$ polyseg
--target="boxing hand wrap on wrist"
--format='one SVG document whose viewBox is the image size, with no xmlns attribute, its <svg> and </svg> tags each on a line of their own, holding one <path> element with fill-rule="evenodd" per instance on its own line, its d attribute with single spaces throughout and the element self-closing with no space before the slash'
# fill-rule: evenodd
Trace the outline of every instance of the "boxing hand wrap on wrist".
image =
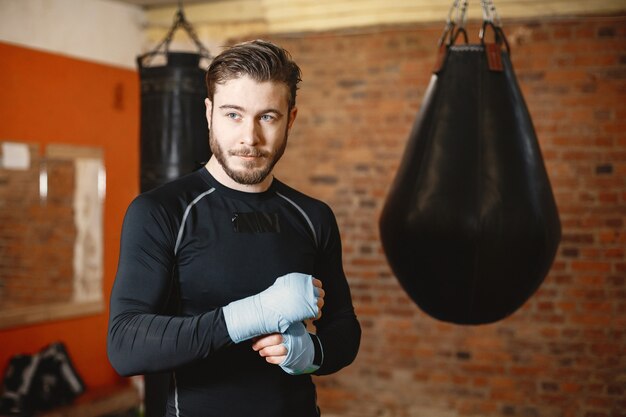
<svg viewBox="0 0 626 417">
<path fill-rule="evenodd" d="M 298 375 L 311 373 L 319 369 L 320 365 L 314 364 L 315 358 L 315 345 L 312 339 L 316 335 L 310 335 L 303 324 L 299 322 L 291 325 L 283 335 L 283 344 L 286 348 L 288 352 L 286 357 L 280 366 L 285 372 L 292 375 Z"/>
<path fill-rule="evenodd" d="M 312 276 L 299 273 L 292 273 L 279 277 L 270 287 L 258 294 L 233 302 L 222 308 L 228 332 L 232 340 L 236 343 L 258 336 L 266 334 L 286 332 L 289 326 L 293 323 L 311 318 L 315 318 L 318 312 L 317 299 L 319 291 L 313 284 Z"/>
</svg>

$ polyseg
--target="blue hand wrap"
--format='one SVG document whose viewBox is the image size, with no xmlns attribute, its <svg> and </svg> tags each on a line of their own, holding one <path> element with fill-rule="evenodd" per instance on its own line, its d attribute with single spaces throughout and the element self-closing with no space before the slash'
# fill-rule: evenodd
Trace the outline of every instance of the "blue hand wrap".
<svg viewBox="0 0 626 417">
<path fill-rule="evenodd" d="M 288 353 L 285 359 L 280 365 L 283 370 L 289 374 L 296 375 L 311 373 L 319 369 L 319 366 L 313 364 L 315 355 L 315 349 L 311 337 L 302 323 L 298 322 L 291 325 L 283 335 L 283 344 L 287 349 Z"/>
<path fill-rule="evenodd" d="M 312 276 L 299 273 L 292 273 L 279 277 L 270 287 L 258 294 L 233 302 L 222 308 L 228 332 L 232 340 L 236 343 L 262 335 L 285 332 L 291 324 L 315 317 L 318 313 L 317 298 L 320 292 L 313 284 Z"/>
</svg>

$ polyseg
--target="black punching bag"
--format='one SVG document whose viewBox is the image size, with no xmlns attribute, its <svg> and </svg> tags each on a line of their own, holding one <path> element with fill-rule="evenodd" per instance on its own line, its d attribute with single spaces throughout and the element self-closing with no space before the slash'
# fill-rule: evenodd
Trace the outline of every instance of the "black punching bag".
<svg viewBox="0 0 626 417">
<path fill-rule="evenodd" d="M 166 52 L 167 64 L 162 66 L 147 67 L 142 65 L 142 60 L 138 59 L 141 82 L 141 162 L 140 166 L 141 178 L 141 190 L 146 191 L 198 169 L 209 159 L 208 130 L 204 102 L 206 91 L 204 80 L 205 71 L 199 67 L 200 55 L 195 53 L 177 52 Z"/>
<path fill-rule="evenodd" d="M 201 58 L 210 59 L 209 52 L 198 39 L 193 28 L 184 15 L 181 1 L 173 24 L 165 38 L 154 50 L 138 57 L 137 61 L 141 83 L 141 110 L 140 175 L 141 191 L 144 192 L 200 168 L 210 158 L 210 150 L 208 140 L 208 125 L 205 114 L 206 87 L 204 83 L 205 71 L 199 67 Z M 172 376 L 171 372 L 144 375 L 145 384 L 144 413 L 145 417 L 163 417 L 166 413 L 166 403 Z M 169 45 L 176 30 L 182 27 L 199 49 L 199 53 L 177 52 L 169 52 Z M 177 314 L 179 298 L 177 286 L 173 286 L 168 299 L 160 313 L 167 314 Z M 155 55 L 164 55 L 167 64 L 158 66 L 148 66 Z"/>
<path fill-rule="evenodd" d="M 530 116 L 516 80 L 510 60 L 508 44 L 500 27 L 491 21 L 484 21 L 480 45 L 453 45 L 461 32 L 467 38 L 463 25 L 455 30 L 449 20 L 450 42 L 444 43 L 448 33 L 444 32 L 439 65 L 432 78 L 408 141 L 403 158 L 380 218 L 380 230 L 383 247 L 392 270 L 408 294 L 423 311 L 439 320 L 460 324 L 483 324 L 497 321 L 515 312 L 539 287 L 550 268 L 560 240 L 560 224 L 557 210 Z M 485 28 L 494 29 L 495 43 L 484 43 Z"/>
<path fill-rule="evenodd" d="M 145 55 L 137 59 L 141 79 L 140 190 L 144 192 L 198 169 L 209 159 L 208 124 L 205 115 L 204 100 L 206 96 L 206 88 L 204 84 L 205 71 L 199 68 L 200 55 L 195 53 L 177 52 L 166 52 L 167 65 L 158 66 L 144 66 Z M 167 395 L 172 373 L 158 373 L 145 376 L 145 417 L 161 417 L 165 414 Z M 174 293 L 165 309 L 171 313 L 175 313 L 177 299 Z"/>
</svg>

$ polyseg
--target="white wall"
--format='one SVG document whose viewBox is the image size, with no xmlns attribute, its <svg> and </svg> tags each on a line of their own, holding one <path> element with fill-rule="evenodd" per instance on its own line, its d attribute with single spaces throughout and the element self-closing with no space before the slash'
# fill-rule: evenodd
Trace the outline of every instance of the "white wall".
<svg viewBox="0 0 626 417">
<path fill-rule="evenodd" d="M 129 68 L 135 68 L 135 57 L 141 53 L 144 42 L 144 13 L 140 7 L 111 1 L 99 0 L 0 0 L 0 41 L 61 54 L 92 61 Z"/>
</svg>

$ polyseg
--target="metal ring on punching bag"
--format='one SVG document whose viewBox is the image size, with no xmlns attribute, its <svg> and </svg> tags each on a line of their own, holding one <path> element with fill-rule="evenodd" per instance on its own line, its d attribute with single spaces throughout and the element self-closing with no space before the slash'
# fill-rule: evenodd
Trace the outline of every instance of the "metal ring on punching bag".
<svg viewBox="0 0 626 417">
<path fill-rule="evenodd" d="M 508 44 L 501 29 L 490 20 L 483 25 L 480 45 L 453 45 L 458 35 L 443 33 L 452 40 L 441 45 L 443 54 L 433 75 L 406 146 L 405 152 L 380 218 L 380 230 L 383 247 L 392 270 L 407 293 L 422 310 L 436 319 L 459 324 L 484 324 L 503 319 L 518 309 L 536 290 L 544 279 L 554 259 L 560 238 L 560 221 L 534 128 L 511 64 Z M 486 43 L 483 36 L 487 26 L 495 30 L 495 43 Z"/>
</svg>

